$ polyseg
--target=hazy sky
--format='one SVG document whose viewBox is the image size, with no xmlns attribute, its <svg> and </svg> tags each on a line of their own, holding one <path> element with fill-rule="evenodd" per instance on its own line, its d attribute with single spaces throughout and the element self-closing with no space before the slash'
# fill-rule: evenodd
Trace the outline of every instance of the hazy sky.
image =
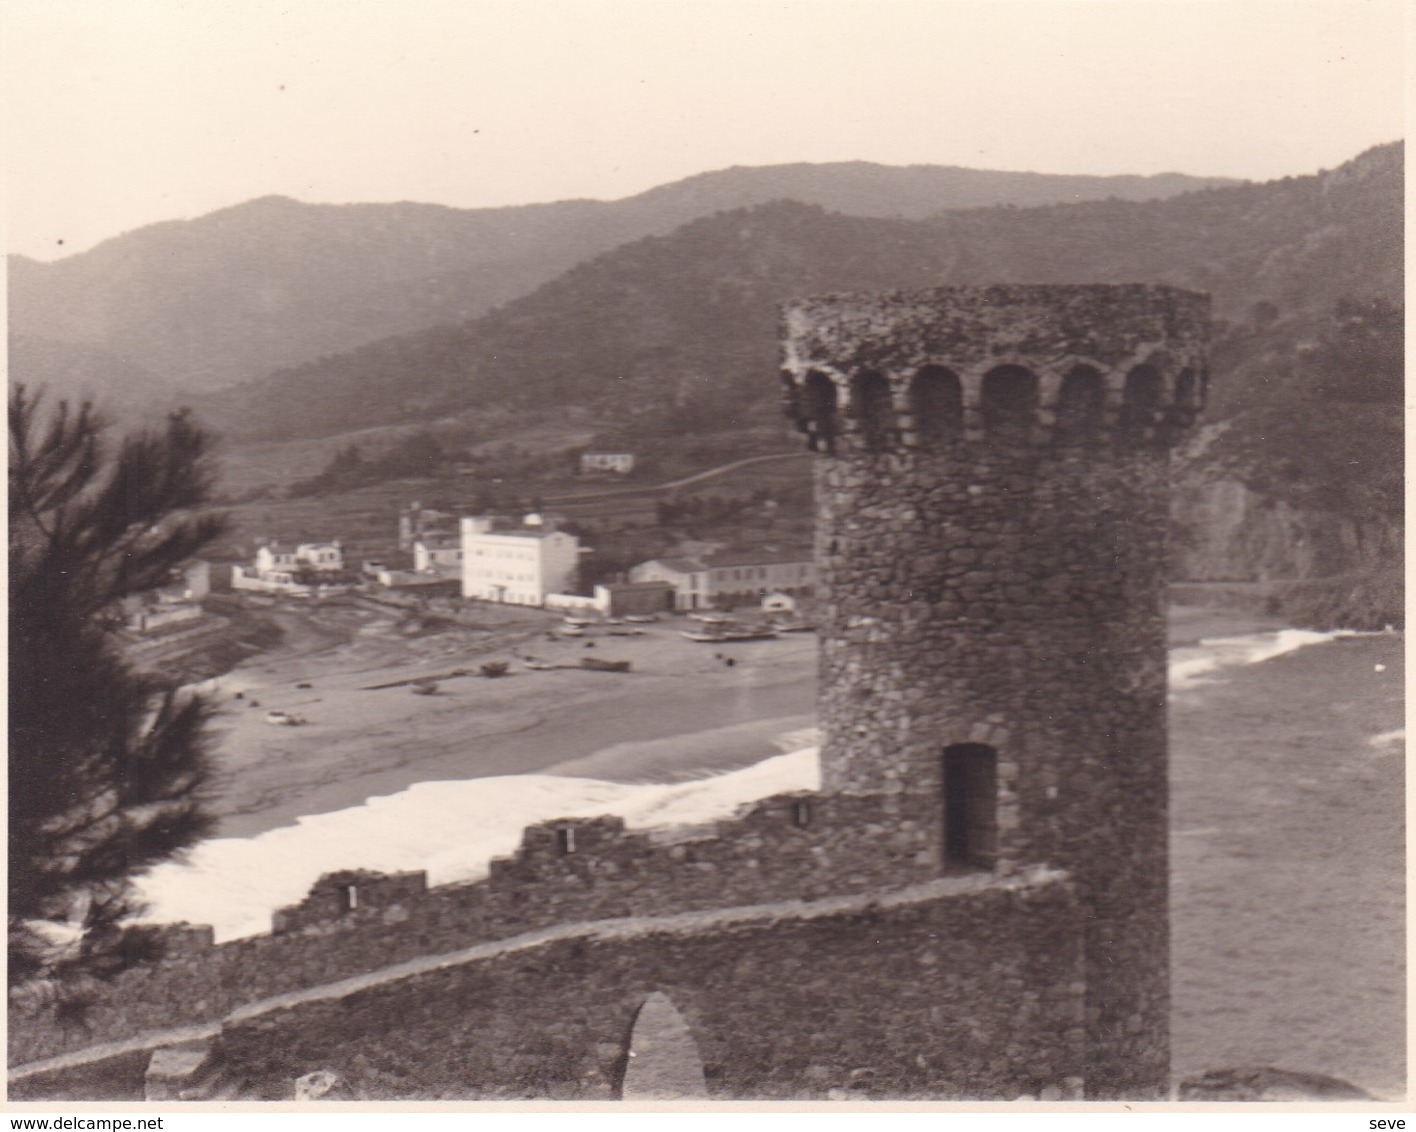
<svg viewBox="0 0 1416 1132">
<path fill-rule="evenodd" d="M 694 173 L 736 165 L 852 160 L 1098 174 L 1176 171 L 1263 179 L 1333 167 L 1369 146 L 1403 136 L 1403 0 L 400 0 L 0 0 L 7 144 L 8 249 L 50 259 L 154 221 L 194 216 L 269 193 L 315 202 L 419 200 L 469 207 L 632 194 Z"/>
</svg>

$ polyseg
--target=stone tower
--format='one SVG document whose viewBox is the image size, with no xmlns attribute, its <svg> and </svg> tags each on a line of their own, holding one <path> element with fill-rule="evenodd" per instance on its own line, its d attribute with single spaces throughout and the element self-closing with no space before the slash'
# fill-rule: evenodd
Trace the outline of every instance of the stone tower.
<svg viewBox="0 0 1416 1132">
<path fill-rule="evenodd" d="M 1205 394 L 1208 297 L 1163 286 L 1000 286 L 803 299 L 784 310 L 783 375 L 790 412 L 816 452 L 823 790 L 895 797 L 894 812 L 928 845 L 913 865 L 1007 874 L 1036 863 L 1069 870 L 1085 909 L 1087 1096 L 1100 1099 L 1159 1097 L 1169 1085 L 1165 576 L 1168 450 L 1197 414 Z"/>
</svg>

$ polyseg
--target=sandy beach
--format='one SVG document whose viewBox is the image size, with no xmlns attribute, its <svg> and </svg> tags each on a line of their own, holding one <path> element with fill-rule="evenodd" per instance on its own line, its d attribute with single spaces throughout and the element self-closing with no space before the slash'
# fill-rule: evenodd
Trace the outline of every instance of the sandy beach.
<svg viewBox="0 0 1416 1132">
<path fill-rule="evenodd" d="M 221 836 L 249 836 L 308 815 L 340 809 L 423 782 L 538 772 L 624 781 L 669 781 L 747 765 L 777 752 L 777 736 L 811 726 L 814 718 L 815 637 L 808 633 L 728 646 L 691 642 L 679 634 L 694 623 L 679 617 L 643 627 L 642 635 L 546 639 L 555 620 L 534 612 L 487 632 L 450 626 L 412 637 L 394 616 L 361 610 L 338 615 L 353 626 L 347 634 L 289 633 L 287 647 L 254 659 L 208 684 L 224 711 L 217 725 L 222 780 L 217 805 Z M 527 669 L 524 658 L 571 666 L 588 656 L 631 662 L 630 673 Z M 439 680 L 436 695 L 413 695 L 409 686 L 375 687 L 460 670 L 471 674 Z M 481 662 L 509 660 L 509 675 L 495 680 L 475 675 Z M 298 727 L 273 726 L 264 719 L 271 709 L 297 714 L 307 721 Z"/>
<path fill-rule="evenodd" d="M 220 836 L 247 836 L 425 782 L 537 772 L 623 782 L 667 782 L 744 766 L 778 752 L 777 737 L 815 723 L 816 635 L 800 633 L 728 646 L 688 641 L 680 632 L 696 624 L 683 616 L 661 620 L 634 636 L 559 637 L 558 619 L 537 611 L 489 610 L 480 627 L 444 623 L 424 627 L 395 611 L 341 606 L 281 611 L 286 642 L 207 685 L 223 708 L 218 730 Z M 1169 619 L 1173 648 L 1210 637 L 1279 627 L 1267 619 L 1194 607 L 1175 607 Z M 588 656 L 631 662 L 630 673 L 528 669 L 525 658 L 571 666 Z M 441 679 L 435 696 L 414 695 L 408 686 L 376 687 L 461 670 L 472 674 Z M 299 727 L 272 726 L 264 718 L 271 708 L 297 714 L 307 721 Z M 510 661 L 509 676 L 488 680 L 474 674 L 488 660 Z"/>
</svg>

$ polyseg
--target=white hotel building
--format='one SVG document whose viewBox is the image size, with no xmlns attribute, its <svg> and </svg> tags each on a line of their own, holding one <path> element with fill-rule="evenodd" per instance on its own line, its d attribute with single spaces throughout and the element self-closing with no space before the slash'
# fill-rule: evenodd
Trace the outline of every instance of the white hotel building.
<svg viewBox="0 0 1416 1132">
<path fill-rule="evenodd" d="M 464 597 L 510 604 L 541 606 L 548 594 L 567 592 L 574 583 L 579 557 L 578 537 L 556 529 L 554 521 L 530 514 L 520 523 L 497 516 L 464 517 L 461 521 L 462 557 L 462 592 Z"/>
</svg>

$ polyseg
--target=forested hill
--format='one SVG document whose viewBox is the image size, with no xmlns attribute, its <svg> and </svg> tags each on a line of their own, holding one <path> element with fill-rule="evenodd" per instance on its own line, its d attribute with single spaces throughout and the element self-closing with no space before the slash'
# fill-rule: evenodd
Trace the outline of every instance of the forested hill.
<svg viewBox="0 0 1416 1132">
<path fill-rule="evenodd" d="M 544 412 L 574 405 L 590 407 L 624 441 L 734 429 L 776 413 L 777 303 L 799 294 L 993 282 L 1165 282 L 1212 292 L 1215 304 L 1212 399 L 1196 441 L 1178 458 L 1174 576 L 1213 582 L 1289 579 L 1274 610 L 1311 624 L 1378 624 L 1401 619 L 1402 491 L 1402 146 L 1376 148 L 1334 171 L 1264 184 L 1218 188 L 1153 202 L 1100 201 L 1068 205 L 949 212 L 920 221 L 853 218 L 790 201 L 722 213 L 607 252 L 478 320 L 381 342 L 224 393 L 203 410 L 235 435 L 262 438 L 314 436 L 485 407 Z"/>
<path fill-rule="evenodd" d="M 1085 177 L 985 171 L 932 166 L 890 167 L 857 162 L 730 169 L 696 176 L 618 201 L 574 201 L 503 208 L 461 209 L 418 203 L 319 205 L 268 196 L 200 217 L 148 226 L 51 264 L 11 255 L 8 265 L 11 334 L 54 344 L 26 355 L 21 380 L 77 389 L 70 362 L 101 353 L 115 357 L 123 377 L 109 384 L 125 397 L 147 390 L 134 375 L 152 373 L 152 385 L 203 391 L 397 334 L 475 317 L 556 277 L 577 263 L 628 241 L 669 231 L 699 216 L 785 197 L 863 215 L 921 218 L 943 208 L 1013 203 L 1023 205 L 1108 197 L 1149 199 L 1224 181 L 1171 174 L 1153 177 Z"/>
<path fill-rule="evenodd" d="M 210 417 L 237 436 L 280 438 L 322 435 L 481 405 L 589 405 L 620 416 L 643 415 L 646 428 L 671 410 L 679 428 L 723 427 L 775 398 L 776 305 L 802 294 L 988 282 L 1167 282 L 1213 292 L 1220 327 L 1218 363 L 1215 415 L 1222 419 L 1254 398 L 1272 377 L 1253 369 L 1257 351 L 1312 340 L 1343 297 L 1401 302 L 1401 147 L 1393 144 L 1368 153 L 1328 174 L 1202 191 L 1153 202 L 1098 201 L 1073 205 L 950 212 L 920 222 L 852 217 L 789 201 L 723 213 L 615 249 L 477 320 L 383 341 L 225 392 L 206 406 Z"/>
</svg>

